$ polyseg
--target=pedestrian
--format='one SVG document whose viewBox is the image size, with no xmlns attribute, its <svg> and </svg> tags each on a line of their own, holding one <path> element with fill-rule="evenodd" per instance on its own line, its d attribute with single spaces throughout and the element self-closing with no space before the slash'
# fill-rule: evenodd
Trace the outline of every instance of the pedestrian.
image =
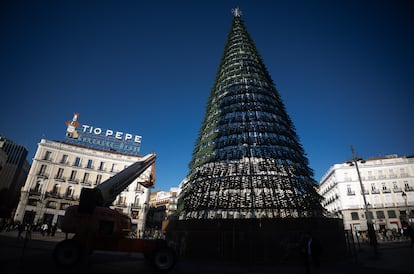
<svg viewBox="0 0 414 274">
<path fill-rule="evenodd" d="M 50 222 L 49 225 L 47 227 L 47 236 L 50 236 L 52 228 L 52 226 Z"/>
<path fill-rule="evenodd" d="M 47 223 L 43 223 L 41 227 L 41 232 L 42 236 L 46 236 L 45 235 L 48 229 L 48 227 Z"/>
<path fill-rule="evenodd" d="M 22 235 L 25 230 L 25 225 L 23 223 L 19 223 L 18 226 L 18 234 L 17 238 L 19 239 L 23 239 L 23 236 Z"/>
<path fill-rule="evenodd" d="M 57 229 L 57 225 L 55 222 L 51 229 L 51 236 L 55 236 L 55 234 Z"/>
<path fill-rule="evenodd" d="M 26 227 L 26 239 L 31 240 L 32 236 L 33 224 L 27 224 Z"/>
<path fill-rule="evenodd" d="M 322 251 L 322 247 L 320 243 L 319 239 L 313 236 L 311 232 L 306 232 L 302 240 L 300 245 L 300 249 L 301 257 L 302 257 L 306 272 L 308 274 L 312 273 L 312 269 L 316 270 L 320 268 L 320 256 Z"/>
</svg>

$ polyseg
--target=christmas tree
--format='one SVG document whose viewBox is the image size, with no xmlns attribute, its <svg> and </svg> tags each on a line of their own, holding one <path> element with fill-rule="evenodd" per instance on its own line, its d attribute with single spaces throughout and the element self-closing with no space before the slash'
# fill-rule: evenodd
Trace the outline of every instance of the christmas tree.
<svg viewBox="0 0 414 274">
<path fill-rule="evenodd" d="M 180 219 L 221 218 L 273 218 L 322 216 L 321 197 L 315 189 L 316 183 L 313 177 L 313 170 L 309 168 L 307 158 L 280 96 L 242 20 L 240 11 L 237 7 L 233 12 L 232 23 L 216 78 L 207 105 L 205 117 L 202 123 L 189 167 L 190 171 L 181 191 L 179 206 Z"/>
</svg>

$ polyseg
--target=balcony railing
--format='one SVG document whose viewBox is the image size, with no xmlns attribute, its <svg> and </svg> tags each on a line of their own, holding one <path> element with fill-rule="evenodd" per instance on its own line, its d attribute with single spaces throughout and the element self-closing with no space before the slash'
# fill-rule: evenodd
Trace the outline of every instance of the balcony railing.
<svg viewBox="0 0 414 274">
<path fill-rule="evenodd" d="M 69 183 L 78 184 L 79 183 L 79 179 L 71 178 L 69 178 L 68 181 Z"/>
<path fill-rule="evenodd" d="M 65 182 L 66 181 L 66 177 L 59 176 L 55 176 L 54 178 L 56 181 Z"/>
<path fill-rule="evenodd" d="M 41 177 L 45 179 L 48 179 L 49 176 L 50 175 L 43 172 L 40 172 L 36 174 L 38 177 Z"/>
<path fill-rule="evenodd" d="M 85 181 L 81 181 L 81 184 L 84 185 L 88 186 L 92 186 L 92 185 L 91 181 L 87 180 Z"/>
<path fill-rule="evenodd" d="M 30 189 L 29 191 L 29 195 L 33 195 L 40 196 L 41 195 L 41 191 L 37 189 Z"/>
<path fill-rule="evenodd" d="M 53 198 L 60 199 L 61 197 L 59 193 L 58 192 L 54 192 L 53 191 L 49 192 L 46 192 L 45 195 L 46 198 Z"/>
<path fill-rule="evenodd" d="M 403 189 L 407 192 L 414 191 L 414 187 L 408 186 L 410 187 L 406 187 Z"/>
</svg>

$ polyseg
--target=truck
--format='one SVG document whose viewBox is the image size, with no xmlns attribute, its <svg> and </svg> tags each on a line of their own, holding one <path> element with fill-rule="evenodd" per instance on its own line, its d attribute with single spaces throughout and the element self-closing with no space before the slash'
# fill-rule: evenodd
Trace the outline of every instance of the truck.
<svg viewBox="0 0 414 274">
<path fill-rule="evenodd" d="M 155 161 L 156 156 L 155 153 L 150 153 L 138 161 L 108 179 L 94 188 L 82 188 L 78 205 L 74 205 L 67 208 L 61 225 L 61 230 L 66 233 L 66 238 L 55 245 L 53 252 L 53 259 L 56 264 L 67 267 L 75 265 L 86 258 L 96 250 L 103 251 L 114 251 L 134 253 L 143 253 L 146 260 L 158 271 L 166 272 L 172 269 L 176 263 L 176 254 L 174 248 L 164 239 L 142 239 L 130 237 L 131 229 L 132 225 L 131 218 L 123 213 L 110 208 L 110 207 L 120 193 L 137 178 L 141 175 L 145 174 L 149 178 L 139 183 L 145 187 L 152 187 L 154 183 Z M 69 239 L 68 235 L 73 235 Z"/>
</svg>

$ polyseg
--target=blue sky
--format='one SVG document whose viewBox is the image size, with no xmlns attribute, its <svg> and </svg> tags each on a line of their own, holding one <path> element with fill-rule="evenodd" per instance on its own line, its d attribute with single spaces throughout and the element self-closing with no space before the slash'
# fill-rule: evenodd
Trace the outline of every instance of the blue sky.
<svg viewBox="0 0 414 274">
<path fill-rule="evenodd" d="M 66 123 L 78 111 L 81 123 L 142 135 L 141 155 L 157 152 L 155 189 L 167 190 L 178 185 L 187 174 L 192 152 L 231 25 L 231 9 L 239 5 L 246 26 L 285 104 L 318 182 L 331 166 L 352 158 L 350 143 L 354 146 L 358 154 L 365 158 L 395 154 L 403 156 L 414 153 L 413 103 L 414 99 L 414 9 L 412 1 L 359 1 L 355 0 L 341 1 L 270 0 L 238 1 L 217 0 L 201 1 L 114 1 L 19 1 L 5 0 L 0 5 L 0 89 L 1 93 L 0 134 L 28 148 L 30 163 L 40 139 L 65 140 Z"/>
</svg>

